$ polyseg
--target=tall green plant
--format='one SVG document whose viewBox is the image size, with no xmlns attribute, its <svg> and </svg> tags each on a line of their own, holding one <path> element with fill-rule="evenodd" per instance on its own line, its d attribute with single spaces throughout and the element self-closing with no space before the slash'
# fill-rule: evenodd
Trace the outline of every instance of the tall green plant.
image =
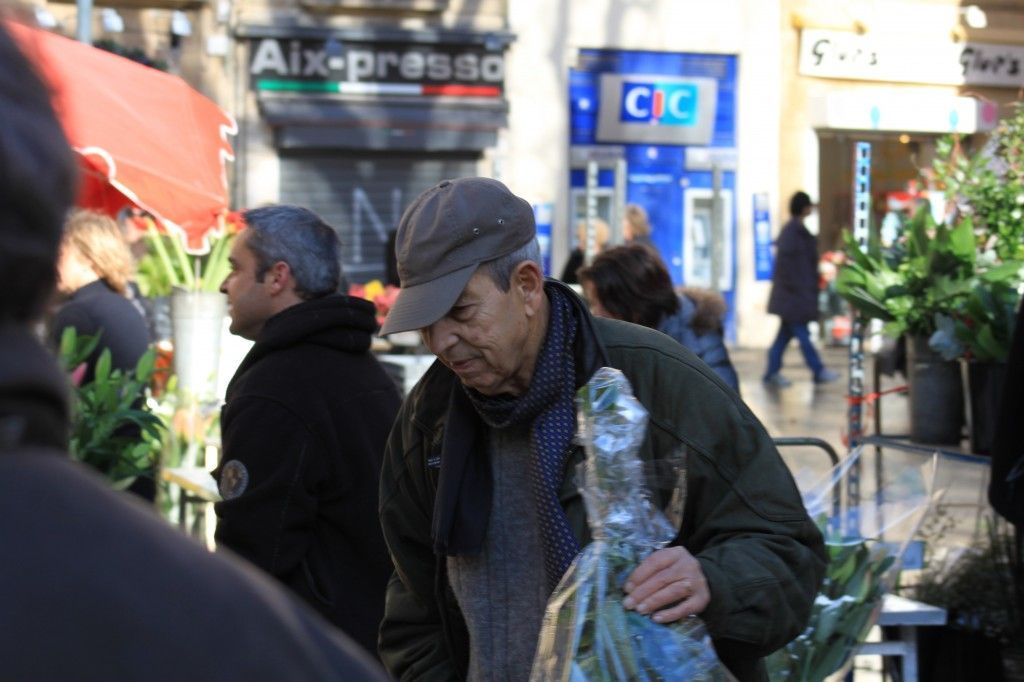
<svg viewBox="0 0 1024 682">
<path fill-rule="evenodd" d="M 972 221 L 965 217 L 953 225 L 936 224 L 927 208 L 922 207 L 908 223 L 902 241 L 884 252 L 873 239 L 867 251 L 862 251 L 850 233 L 844 233 L 847 262 L 840 270 L 837 280 L 837 290 L 855 308 L 867 316 L 885 321 L 887 335 L 898 336 L 904 333 L 930 336 L 935 330 L 935 314 L 950 314 L 957 307 L 957 301 L 969 293 L 974 285 L 976 254 Z"/>
<path fill-rule="evenodd" d="M 138 264 L 137 280 L 144 296 L 169 296 L 174 288 L 212 292 L 217 292 L 229 269 L 228 259 L 235 234 L 225 229 L 219 234 L 210 234 L 210 249 L 206 254 L 198 255 L 186 253 L 181 237 L 159 232 L 151 221 L 145 237 L 148 250 Z"/>
</svg>

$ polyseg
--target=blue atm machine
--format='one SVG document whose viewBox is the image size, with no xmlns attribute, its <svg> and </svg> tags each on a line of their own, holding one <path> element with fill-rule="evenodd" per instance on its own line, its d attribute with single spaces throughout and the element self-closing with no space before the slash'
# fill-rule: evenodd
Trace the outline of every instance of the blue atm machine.
<svg viewBox="0 0 1024 682">
<path fill-rule="evenodd" d="M 720 290 L 729 305 L 726 336 L 735 339 L 736 195 L 736 56 L 728 55 L 585 49 L 579 51 L 576 67 L 570 70 L 570 226 L 585 218 L 588 197 L 598 216 L 608 221 L 614 237 L 620 235 L 622 207 L 627 203 L 639 204 L 647 210 L 653 230 L 652 237 L 677 285 L 698 286 Z M 591 168 L 588 191 L 588 165 L 597 162 L 596 182 Z"/>
</svg>

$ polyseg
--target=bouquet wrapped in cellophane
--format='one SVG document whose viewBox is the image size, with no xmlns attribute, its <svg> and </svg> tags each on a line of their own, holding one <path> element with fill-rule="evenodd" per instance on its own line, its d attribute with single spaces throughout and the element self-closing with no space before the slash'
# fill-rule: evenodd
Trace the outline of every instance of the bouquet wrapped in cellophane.
<svg viewBox="0 0 1024 682">
<path fill-rule="evenodd" d="M 531 676 L 531 682 L 589 682 L 611 680 L 649 681 L 664 680 L 732 680 L 717 657 L 702 622 L 694 616 L 672 624 L 660 624 L 623 606 L 623 585 L 636 566 L 653 551 L 668 544 L 678 531 L 652 503 L 644 482 L 644 469 L 638 455 L 647 424 L 647 412 L 632 394 L 628 381 L 618 369 L 600 368 L 577 394 L 579 433 L 588 455 L 581 467 L 581 487 L 593 540 L 572 564 L 548 602 Z M 677 469 L 677 493 L 686 492 L 682 468 Z M 682 509 L 681 500 L 674 500 L 676 509 Z"/>
</svg>

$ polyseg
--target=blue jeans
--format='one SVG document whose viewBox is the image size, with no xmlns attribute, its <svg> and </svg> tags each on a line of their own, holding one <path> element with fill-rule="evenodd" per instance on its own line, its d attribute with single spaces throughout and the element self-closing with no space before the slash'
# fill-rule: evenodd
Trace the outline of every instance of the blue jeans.
<svg viewBox="0 0 1024 682">
<path fill-rule="evenodd" d="M 778 333 L 768 352 L 768 366 L 765 374 L 766 378 L 775 375 L 780 371 L 784 352 L 791 339 L 796 337 L 807 366 L 812 370 L 813 375 L 816 379 L 824 368 L 821 360 L 811 340 L 807 323 L 788 322 L 782 319 Z"/>
</svg>

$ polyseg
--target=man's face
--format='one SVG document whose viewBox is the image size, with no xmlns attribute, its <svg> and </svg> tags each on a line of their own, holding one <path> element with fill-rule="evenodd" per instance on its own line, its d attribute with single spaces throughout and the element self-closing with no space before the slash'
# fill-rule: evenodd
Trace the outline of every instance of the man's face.
<svg viewBox="0 0 1024 682">
<path fill-rule="evenodd" d="M 509 293 L 502 292 L 483 269 L 478 269 L 475 273 L 450 311 L 435 323 L 421 330 L 424 342 L 431 352 L 456 374 L 464 385 L 490 396 L 506 393 L 521 395 L 532 379 L 533 361 L 528 340 L 530 330 L 527 306 L 522 289 L 515 284 L 515 274 Z"/>
<path fill-rule="evenodd" d="M 273 315 L 269 287 L 269 278 L 264 278 L 263 282 L 256 281 L 256 257 L 247 245 L 248 233 L 243 231 L 234 242 L 229 259 L 232 270 L 221 285 L 220 291 L 227 295 L 231 321 L 230 330 L 233 334 L 252 340 L 256 338 L 267 319 Z"/>
</svg>

